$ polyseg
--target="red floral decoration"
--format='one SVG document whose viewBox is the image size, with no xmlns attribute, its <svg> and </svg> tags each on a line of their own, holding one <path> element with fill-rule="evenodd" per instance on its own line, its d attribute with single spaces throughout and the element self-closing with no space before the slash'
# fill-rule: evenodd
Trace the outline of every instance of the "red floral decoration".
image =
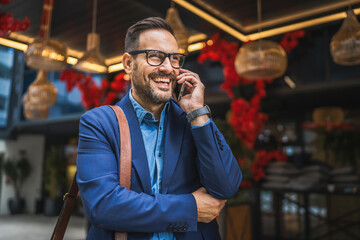
<svg viewBox="0 0 360 240">
<path fill-rule="evenodd" d="M 273 79 L 265 79 L 251 80 L 243 78 L 237 75 L 234 64 L 235 59 L 239 46 L 236 42 L 230 42 L 220 38 L 220 34 L 214 34 L 203 49 L 198 58 L 198 62 L 202 63 L 207 60 L 219 61 L 223 66 L 224 83 L 221 86 L 233 100 L 231 104 L 232 114 L 230 123 L 234 130 L 235 136 L 241 140 L 242 147 L 255 151 L 253 148 L 258 135 L 268 119 L 268 115 L 260 112 L 261 108 L 260 102 L 266 95 L 265 87 L 266 83 L 271 83 Z M 264 166 L 272 160 L 281 161 L 285 161 L 287 156 L 278 151 L 267 152 L 263 150 L 261 151 L 256 151 L 255 158 L 246 160 L 239 158 L 238 163 L 242 168 L 245 180 L 241 183 L 244 188 L 252 184 L 245 179 L 251 179 L 254 181 L 258 181 L 263 178 L 264 174 L 263 170 Z M 280 42 L 280 44 L 285 50 L 288 53 L 299 44 L 298 39 L 304 37 L 305 32 L 302 30 L 297 31 L 285 34 Z M 247 84 L 254 83 L 255 89 L 255 95 L 248 101 L 243 98 L 236 99 L 232 89 L 241 84 Z"/>
<path fill-rule="evenodd" d="M 285 34 L 279 44 L 283 47 L 286 52 L 288 53 L 299 44 L 298 40 L 299 38 L 303 38 L 305 35 L 305 31 L 303 30 L 297 30 L 299 31 L 290 32 Z"/>
<path fill-rule="evenodd" d="M 265 83 L 261 81 L 257 81 L 255 87 L 256 93 L 249 102 L 242 98 L 236 99 L 231 103 L 232 112 L 233 110 L 230 124 L 233 126 L 236 137 L 240 138 L 242 141 L 248 148 L 253 149 L 254 142 L 268 119 L 268 115 L 260 112 L 260 100 L 266 96 L 265 87 Z"/>
<path fill-rule="evenodd" d="M 89 109 L 103 105 L 109 105 L 114 103 L 118 98 L 119 94 L 123 94 L 126 92 L 127 88 L 129 82 L 124 79 L 125 73 L 121 73 L 117 74 L 111 82 L 105 78 L 101 80 L 100 86 L 97 85 L 90 75 L 86 76 L 84 74 L 78 73 L 71 69 L 67 69 L 62 72 L 60 76 L 60 80 L 66 83 L 66 88 L 68 92 L 72 91 L 75 86 L 80 90 L 81 94 L 82 104 L 85 108 Z"/>
<path fill-rule="evenodd" d="M 256 151 L 256 153 L 255 158 L 251 160 L 239 158 L 238 162 L 241 167 L 242 172 L 244 177 L 244 179 L 241 184 L 241 187 L 249 187 L 252 185 L 252 181 L 248 180 L 250 179 L 256 182 L 260 181 L 264 176 L 265 174 L 264 169 L 267 164 L 273 161 L 278 162 L 282 162 L 287 160 L 287 159 L 286 155 L 278 151 L 272 151 L 268 152 L 264 150 L 258 150 L 260 151 Z"/>
<path fill-rule="evenodd" d="M 0 37 L 4 38 L 8 38 L 11 32 L 24 31 L 28 29 L 30 25 L 30 21 L 28 17 L 24 17 L 26 18 L 21 22 L 18 20 L 13 18 L 13 17 L 12 13 L 8 13 L 0 12 Z M 6 5 L 7 4 L 11 2 L 11 0 L 0 0 L 0 4 Z"/>
</svg>

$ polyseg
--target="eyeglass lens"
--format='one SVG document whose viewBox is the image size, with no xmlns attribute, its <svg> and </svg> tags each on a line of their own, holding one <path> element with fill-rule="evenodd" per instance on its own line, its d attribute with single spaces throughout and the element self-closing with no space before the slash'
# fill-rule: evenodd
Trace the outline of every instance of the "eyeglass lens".
<svg viewBox="0 0 360 240">
<path fill-rule="evenodd" d="M 152 50 L 147 52 L 147 60 L 150 65 L 158 66 L 162 64 L 167 56 L 168 55 L 160 51 L 158 51 Z M 176 54 L 169 54 L 170 64 L 171 62 L 172 67 L 177 68 L 183 67 L 182 66 L 185 60 L 185 56 L 178 54 L 174 53 Z"/>
</svg>

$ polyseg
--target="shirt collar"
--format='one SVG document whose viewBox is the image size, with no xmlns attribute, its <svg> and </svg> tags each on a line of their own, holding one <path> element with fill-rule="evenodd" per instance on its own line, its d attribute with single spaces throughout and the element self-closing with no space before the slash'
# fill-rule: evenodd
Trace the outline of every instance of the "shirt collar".
<svg viewBox="0 0 360 240">
<path fill-rule="evenodd" d="M 139 121 L 139 123 L 141 123 L 145 120 L 151 120 L 155 121 L 155 119 L 154 115 L 146 110 L 133 98 L 132 93 L 132 89 L 130 89 L 129 99 L 132 104 L 135 111 L 137 117 Z M 168 101 L 165 105 L 163 111 L 165 111 L 165 113 L 167 113 L 170 107 L 170 101 Z"/>
</svg>

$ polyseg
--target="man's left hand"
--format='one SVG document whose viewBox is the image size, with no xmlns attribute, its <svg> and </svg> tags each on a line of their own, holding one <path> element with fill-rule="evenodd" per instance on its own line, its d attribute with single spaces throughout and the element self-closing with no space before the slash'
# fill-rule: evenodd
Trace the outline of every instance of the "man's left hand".
<svg viewBox="0 0 360 240">
<path fill-rule="evenodd" d="M 183 95 L 180 101 L 179 100 L 179 104 L 183 111 L 187 114 L 192 111 L 202 107 L 204 106 L 204 93 L 205 87 L 204 85 L 197 74 L 185 69 L 180 69 L 180 73 L 177 77 L 178 81 L 176 83 L 181 84 L 185 82 L 185 87 L 189 94 Z"/>
</svg>

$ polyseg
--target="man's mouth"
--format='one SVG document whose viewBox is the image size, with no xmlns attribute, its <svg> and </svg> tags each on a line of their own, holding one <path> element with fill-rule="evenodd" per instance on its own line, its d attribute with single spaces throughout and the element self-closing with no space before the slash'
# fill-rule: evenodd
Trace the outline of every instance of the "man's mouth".
<svg viewBox="0 0 360 240">
<path fill-rule="evenodd" d="M 154 81 L 158 83 L 165 83 L 169 84 L 170 83 L 170 79 L 166 78 L 155 78 Z"/>
<path fill-rule="evenodd" d="M 149 77 L 152 81 L 156 83 L 157 86 L 161 89 L 168 91 L 170 87 L 171 83 L 176 81 L 176 76 L 172 74 L 165 74 L 161 72 L 157 72 L 159 73 L 151 73 L 149 76 Z"/>
</svg>

